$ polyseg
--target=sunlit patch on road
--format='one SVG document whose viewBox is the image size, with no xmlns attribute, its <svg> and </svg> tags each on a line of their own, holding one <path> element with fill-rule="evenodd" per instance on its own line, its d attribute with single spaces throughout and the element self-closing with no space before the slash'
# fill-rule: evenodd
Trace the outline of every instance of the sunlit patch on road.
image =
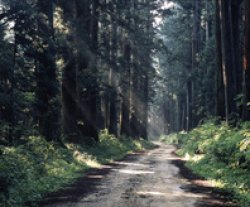
<svg viewBox="0 0 250 207">
<path fill-rule="evenodd" d="M 119 173 L 122 173 L 134 175 L 147 174 L 153 174 L 156 172 L 150 171 L 136 170 L 127 170 L 121 169 L 123 170 L 118 170 Z"/>
</svg>

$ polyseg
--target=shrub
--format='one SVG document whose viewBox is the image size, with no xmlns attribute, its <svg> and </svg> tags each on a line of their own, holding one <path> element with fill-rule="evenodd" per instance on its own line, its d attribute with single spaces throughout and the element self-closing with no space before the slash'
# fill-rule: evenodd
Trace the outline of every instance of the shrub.
<svg viewBox="0 0 250 207">
<path fill-rule="evenodd" d="M 230 127 L 223 123 L 217 126 L 213 120 L 207 122 L 188 133 L 182 132 L 174 136 L 177 137 L 180 149 L 178 154 L 185 156 L 184 155 L 188 154 L 190 158 L 187 166 L 199 175 L 208 179 L 217 180 L 217 183 L 220 183 L 220 186 L 234 193 L 235 197 L 240 201 L 242 206 L 247 206 L 250 202 L 250 128 L 250 123 L 246 122 L 239 124 L 237 128 Z M 173 135 L 169 137 L 165 137 L 164 140 L 170 140 Z M 196 159 L 198 155 L 200 159 Z"/>
<path fill-rule="evenodd" d="M 81 175 L 79 172 L 91 167 L 96 167 L 103 163 L 109 162 L 113 160 L 122 158 L 125 154 L 134 150 L 141 150 L 146 148 L 144 147 L 152 147 L 152 145 L 143 140 L 134 140 L 126 138 L 126 140 L 119 140 L 113 136 L 103 132 L 100 136 L 100 142 L 96 145 L 86 149 L 84 146 L 73 144 L 65 144 L 65 149 L 56 143 L 48 142 L 41 137 L 32 136 L 25 139 L 24 144 L 13 147 L 0 146 L 0 151 L 2 154 L 0 158 L 0 206 L 7 207 L 19 207 L 24 206 L 25 203 L 35 203 L 44 197 L 49 192 L 56 191 L 66 185 L 73 182 Z"/>
</svg>

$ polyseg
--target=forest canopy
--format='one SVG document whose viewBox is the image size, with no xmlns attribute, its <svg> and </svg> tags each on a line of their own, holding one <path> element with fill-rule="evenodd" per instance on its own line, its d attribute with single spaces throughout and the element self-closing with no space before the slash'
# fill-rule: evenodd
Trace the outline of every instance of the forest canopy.
<svg viewBox="0 0 250 207">
<path fill-rule="evenodd" d="M 147 138 L 147 124 L 148 104 L 153 90 L 151 82 L 155 72 L 152 63 L 153 51 L 155 47 L 154 39 L 155 29 L 153 25 L 155 12 L 158 3 L 154 1 L 127 1 L 77 0 L 72 2 L 61 0 L 57 1 L 47 0 L 20 1 L 16 0 L 2 0 L 1 5 L 0 25 L 1 57 L 1 104 L 0 111 L 1 143 L 11 145 L 19 142 L 21 137 L 31 135 L 40 135 L 49 140 L 61 142 L 63 138 L 68 141 L 76 143 L 81 142 L 87 144 L 98 141 L 99 130 L 106 129 L 112 134 L 118 136 L 122 134 L 133 137 L 140 137 Z"/>
<path fill-rule="evenodd" d="M 249 121 L 249 94 L 250 90 L 249 85 L 249 11 L 249 1 L 227 0 L 187 0 L 171 0 L 165 10 L 159 34 L 163 41 L 163 48 L 158 56 L 161 78 L 158 82 L 158 97 L 156 97 L 163 118 L 165 133 L 184 130 L 189 131 L 205 120 L 214 117 L 231 125 L 235 125 L 240 121 Z"/>
</svg>

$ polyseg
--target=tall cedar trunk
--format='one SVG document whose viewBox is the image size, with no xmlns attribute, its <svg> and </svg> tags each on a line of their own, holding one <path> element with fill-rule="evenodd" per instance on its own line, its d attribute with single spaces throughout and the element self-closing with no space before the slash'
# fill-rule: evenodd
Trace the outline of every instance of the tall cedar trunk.
<svg viewBox="0 0 250 207">
<path fill-rule="evenodd" d="M 245 0 L 245 19 L 244 23 L 245 27 L 244 40 L 244 82 L 245 97 L 244 104 L 243 119 L 249 121 L 250 121 L 250 2 L 249 0 Z"/>
<path fill-rule="evenodd" d="M 66 46 L 66 47 L 61 48 L 63 52 L 62 57 L 64 59 L 65 65 L 62 72 L 62 126 L 63 134 L 67 141 L 75 143 L 79 142 L 79 132 L 77 122 L 79 112 L 78 111 L 77 100 L 76 71 L 76 55 L 72 48 Z M 64 6 L 63 4 L 62 8 L 64 12 L 64 21 L 70 23 L 70 29 L 73 30 L 74 26 L 73 22 L 75 21 L 76 17 L 76 11 L 75 4 L 67 4 Z M 65 37 L 69 42 L 69 44 L 74 45 L 74 40 L 75 38 L 73 34 L 69 33 Z"/>
<path fill-rule="evenodd" d="M 117 86 L 116 82 L 118 77 L 117 62 L 117 23 L 113 16 L 111 18 L 111 38 L 110 45 L 111 43 L 110 50 L 111 48 L 110 57 L 110 61 L 111 65 L 109 66 L 110 68 L 110 79 L 109 83 L 111 91 L 110 92 L 110 107 L 109 114 L 110 118 L 109 131 L 110 133 L 116 135 L 114 136 L 118 136 L 118 130 L 117 126 L 118 126 L 117 122 L 118 120 L 117 115 L 118 117 L 117 106 Z M 116 4 L 117 2 L 115 1 L 112 7 L 113 12 L 116 14 Z"/>
<path fill-rule="evenodd" d="M 236 104 L 234 99 L 236 98 L 236 86 L 235 82 L 236 78 L 235 73 L 235 59 L 234 55 L 233 36 L 232 30 L 231 1 L 223 0 L 219 0 L 220 12 L 221 37 L 222 55 L 222 66 L 223 76 L 225 99 L 225 103 L 226 119 L 228 123 L 232 117 L 233 118 L 234 118 L 236 111 Z"/>
<path fill-rule="evenodd" d="M 182 129 L 186 131 L 187 131 L 187 118 L 186 120 L 187 114 L 187 104 L 186 106 L 187 103 L 186 98 L 185 96 L 184 101 L 182 104 L 183 105 L 182 110 L 183 108 L 182 115 Z"/>
<path fill-rule="evenodd" d="M 210 44 L 212 23 L 211 12 L 209 6 L 211 2 L 209 1 L 211 0 L 206 0 L 206 30 L 205 41 L 206 47 L 210 47 L 209 46 L 211 43 Z M 211 87 L 206 86 L 208 87 L 204 88 L 204 100 L 203 98 L 205 109 L 205 117 L 208 117 L 212 115 L 213 114 L 214 116 L 214 104 L 211 104 Z M 206 66 L 206 71 L 203 75 L 203 79 L 206 80 L 209 76 L 211 74 L 209 66 L 207 68 Z M 201 118 L 203 118 L 202 116 Z"/>
<path fill-rule="evenodd" d="M 193 23 L 192 42 L 192 70 L 193 72 L 197 70 L 198 70 L 198 68 L 197 55 L 199 51 L 200 31 L 200 1 L 198 0 L 193 0 L 193 13 L 194 11 L 193 19 Z M 196 100 L 194 97 L 196 96 L 196 92 L 198 87 L 193 77 L 192 76 L 192 81 L 190 78 L 188 85 L 188 130 L 192 129 L 197 123 L 198 122 L 197 118 L 198 119 L 193 112 L 194 109 L 196 104 L 195 105 Z"/>
<path fill-rule="evenodd" d="M 216 115 L 221 118 L 225 118 L 225 96 L 223 80 L 223 76 L 222 57 L 222 53 L 221 36 L 220 17 L 220 10 L 219 1 L 217 0 L 215 0 L 216 6 L 216 36 L 217 56 L 216 54 L 217 60 L 217 67 L 216 79 L 217 83 L 216 88 L 217 88 L 216 103 Z"/>
<path fill-rule="evenodd" d="M 102 23 L 106 26 L 104 26 L 105 30 L 103 32 L 104 43 L 106 48 L 105 49 L 105 54 L 102 54 L 106 56 L 106 61 L 105 59 L 106 64 L 105 77 L 104 81 L 106 86 L 104 98 L 104 114 L 105 124 L 105 128 L 109 130 L 110 126 L 110 103 L 111 91 L 109 90 L 110 88 L 110 79 L 112 70 L 111 65 L 111 25 L 110 18 L 111 18 L 110 14 L 106 11 L 105 10 L 104 19 L 105 23 Z M 103 4 L 108 8 L 108 1 L 104 0 Z"/>
<path fill-rule="evenodd" d="M 98 40 L 99 28 L 98 23 L 99 25 L 99 0 L 92 0 L 92 5 L 91 24 L 91 49 L 93 57 L 94 67 L 94 73 L 97 77 L 97 67 L 99 66 L 98 63 L 98 52 L 99 44 Z M 91 106 L 92 118 L 95 132 L 95 136 L 96 136 L 97 130 L 97 121 L 98 111 L 97 113 L 98 97 L 99 87 L 96 85 L 98 84 L 96 80 L 95 85 L 93 91 L 92 101 Z M 94 138 L 97 139 L 97 137 Z"/>
<path fill-rule="evenodd" d="M 148 74 L 146 74 L 144 78 L 142 91 L 143 91 L 142 111 L 142 118 L 141 137 L 144 139 L 148 139 L 148 109 L 148 105 L 149 89 L 149 81 Z"/>
<path fill-rule="evenodd" d="M 173 117 L 175 113 L 176 113 L 174 104 L 173 103 L 173 95 L 171 92 L 169 95 L 169 133 L 171 134 L 173 132 L 174 128 L 174 117 Z"/>
<path fill-rule="evenodd" d="M 77 48 L 77 105 L 79 112 L 77 121 L 79 130 L 83 136 L 83 142 L 86 144 L 91 144 L 94 140 L 98 142 L 98 133 L 96 125 L 97 107 L 96 70 L 96 66 L 93 60 L 94 51 L 92 47 L 98 43 L 96 42 L 91 42 L 97 40 L 96 36 L 98 31 L 95 22 L 91 23 L 91 13 L 91 9 L 94 9 L 93 13 L 96 13 L 97 7 L 94 5 L 91 6 L 91 0 L 76 0 L 76 11 L 77 23 L 76 28 L 77 32 L 75 40 L 76 40 L 75 44 Z M 79 77 L 85 77 L 91 66 L 91 70 L 92 68 L 91 80 L 84 82 Z M 78 45 L 84 46 L 86 51 L 82 52 Z"/>
<path fill-rule="evenodd" d="M 130 95 L 131 99 L 130 112 L 131 116 L 130 121 L 131 136 L 135 138 L 139 137 L 140 135 L 141 124 L 140 123 L 141 116 L 139 108 L 141 103 L 140 104 L 141 98 L 140 99 L 141 94 L 139 92 L 140 85 L 139 80 L 140 82 L 140 73 L 138 69 L 139 69 L 140 63 L 138 51 L 135 49 L 138 47 L 137 42 L 137 37 L 134 33 L 133 42 L 132 58 L 131 79 L 131 84 L 130 91 L 131 89 Z M 134 32 L 138 31 L 139 27 L 139 24 L 137 16 L 138 2 L 138 0 L 133 0 L 132 10 L 133 12 L 132 14 L 133 22 L 132 26 L 134 30 Z"/>
<path fill-rule="evenodd" d="M 235 59 L 235 83 L 236 93 L 237 95 L 241 93 L 242 93 L 242 85 L 243 79 L 242 81 L 243 74 L 241 56 L 242 52 L 241 51 L 241 40 L 240 36 L 241 32 L 241 21 L 240 23 L 241 17 L 241 1 L 237 0 L 232 0 L 231 6 L 232 18 L 232 27 L 233 43 L 232 43 L 234 48 L 233 48 Z"/>
<path fill-rule="evenodd" d="M 14 144 L 14 133 L 13 135 L 15 124 L 15 118 L 14 99 L 15 81 L 15 69 L 16 65 L 17 47 L 18 43 L 15 26 L 14 27 L 14 39 L 13 58 L 13 64 L 12 69 L 10 73 L 10 84 L 9 88 L 10 100 L 8 105 L 7 106 L 6 114 L 4 117 L 9 123 L 8 139 L 8 143 L 12 145 Z M 7 83 L 6 85 L 8 85 Z"/>
<path fill-rule="evenodd" d="M 206 0 L 206 42 L 208 42 L 210 38 L 211 34 L 211 20 L 209 6 L 209 0 Z"/>
<path fill-rule="evenodd" d="M 125 64 L 123 76 L 124 77 L 122 85 L 122 95 L 123 95 L 122 99 L 122 103 L 121 122 L 121 134 L 123 134 L 129 136 L 130 136 L 130 112 L 130 91 L 131 67 L 131 49 L 130 42 L 126 40 L 125 39 L 124 46 L 124 56 Z"/>
<path fill-rule="evenodd" d="M 37 51 L 36 57 L 39 61 L 36 75 L 37 83 L 36 93 L 37 103 L 37 109 L 38 121 L 39 133 L 43 136 L 48 140 L 58 140 L 60 137 L 60 122 L 59 124 L 60 116 L 59 118 L 60 110 L 60 105 L 58 101 L 59 91 L 59 85 L 56 75 L 55 50 L 53 38 L 53 2 L 49 0 L 38 0 L 38 10 L 45 16 L 38 20 L 38 28 L 40 37 L 42 40 L 44 45 L 48 46 L 43 48 L 42 52 Z"/>
<path fill-rule="evenodd" d="M 164 120 L 163 120 L 164 122 L 164 134 L 169 134 L 170 132 L 169 125 L 170 127 L 170 100 L 168 95 L 165 95 L 165 98 L 163 104 L 163 114 L 164 118 L 163 116 Z"/>
<path fill-rule="evenodd" d="M 146 111 L 147 105 L 147 99 L 146 92 L 147 94 L 146 79 L 146 70 L 145 72 L 145 76 L 141 75 L 138 78 L 137 88 L 136 92 L 137 100 L 137 116 L 138 124 L 137 129 L 138 127 L 138 132 L 137 136 L 142 138 L 145 139 L 146 139 L 146 128 L 145 128 L 147 124 L 145 121 L 147 114 L 147 109 Z M 139 64 L 142 65 L 142 63 Z"/>
<path fill-rule="evenodd" d="M 131 93 L 132 65 L 132 48 L 130 39 L 130 34 L 124 28 L 123 31 L 123 53 L 124 65 L 124 69 L 121 75 L 123 78 L 121 81 L 122 98 L 121 111 L 121 133 L 122 135 L 131 136 L 130 119 L 131 114 L 130 111 L 131 105 L 131 101 L 130 96 L 131 98 Z M 127 0 L 129 1 L 124 1 L 124 6 L 128 11 L 125 15 L 124 13 L 123 21 L 126 21 L 130 26 L 132 23 L 131 10 L 132 4 L 132 0 Z"/>
<path fill-rule="evenodd" d="M 193 94 L 193 90 L 191 77 L 190 76 L 187 82 L 187 96 L 186 100 L 187 102 L 186 104 L 187 108 L 186 112 L 187 110 L 186 116 L 187 114 L 186 123 L 187 124 L 186 128 L 188 131 L 192 129 L 192 118 L 193 120 L 192 112 L 193 108 L 192 106 L 193 100 L 192 102 Z"/>
<path fill-rule="evenodd" d="M 64 57 L 67 61 L 67 63 L 63 70 L 62 77 L 62 124 L 63 134 L 67 140 L 67 141 L 71 142 L 76 143 L 79 141 L 79 134 L 77 124 L 77 116 L 78 112 L 77 107 L 77 101 L 76 96 L 77 98 L 76 87 L 76 72 L 75 68 L 76 62 L 75 58 L 70 51 L 64 51 Z M 68 50 L 70 49 L 65 49 Z"/>
<path fill-rule="evenodd" d="M 103 19 L 102 17 L 101 19 L 100 11 L 97 10 L 99 9 L 93 9 L 92 22 L 92 34 L 96 34 L 92 36 L 92 42 L 96 43 L 94 51 L 95 51 L 95 58 L 96 62 L 97 72 L 99 72 L 103 69 L 104 61 L 100 58 L 100 54 L 99 50 L 101 46 L 101 42 L 98 42 L 101 38 L 105 30 L 102 23 Z M 105 100 L 103 91 L 99 84 L 99 89 L 97 94 L 96 104 L 97 102 L 96 111 L 96 122 L 98 130 L 102 130 L 106 128 L 105 124 Z M 100 4 L 104 4 L 104 0 L 92 0 L 93 2 L 93 8 L 99 8 Z M 96 31 L 98 32 L 93 32 Z"/>
<path fill-rule="evenodd" d="M 192 41 L 192 46 L 191 51 L 192 57 L 191 59 L 192 63 L 191 68 L 190 66 L 188 70 L 189 76 L 187 82 L 187 105 L 187 130 L 191 130 L 193 127 L 193 98 L 194 90 L 193 92 L 194 86 L 194 81 L 192 76 L 191 78 L 191 75 L 196 67 L 196 57 L 198 48 L 197 47 L 197 37 L 198 39 L 197 32 L 197 22 L 198 14 L 197 7 L 198 3 L 196 2 L 199 0 L 193 0 L 193 11 L 194 13 L 193 18 L 193 22 Z"/>
<path fill-rule="evenodd" d="M 137 80 L 136 75 L 136 68 L 135 70 L 137 58 L 135 53 L 136 41 L 136 37 L 134 34 L 131 38 L 131 39 L 133 46 L 131 52 L 131 70 L 130 87 L 130 93 L 129 91 L 130 97 L 130 106 L 129 110 L 130 118 L 129 122 L 130 126 L 130 136 L 134 138 L 135 138 L 136 134 L 136 111 L 136 85 Z M 138 25 L 136 25 L 135 13 L 136 7 L 136 1 L 138 0 L 132 0 L 131 3 L 131 16 L 132 20 L 131 22 L 131 26 L 134 30 L 135 32 Z"/>
<path fill-rule="evenodd" d="M 171 128 L 172 132 L 177 132 L 177 115 L 176 117 L 177 111 L 177 101 L 173 98 L 174 96 L 174 94 L 172 94 L 172 108 L 173 108 L 171 116 L 172 127 Z"/>
<path fill-rule="evenodd" d="M 99 0 L 92 0 L 92 7 L 91 26 L 91 37 L 92 53 L 94 57 L 92 62 L 94 62 L 93 65 L 95 77 L 95 83 L 92 90 L 92 96 L 90 104 L 91 118 L 90 116 L 91 121 L 91 125 L 90 127 L 91 131 L 90 136 L 91 136 L 97 141 L 99 140 L 98 136 L 97 119 L 97 110 L 98 94 L 97 77 L 97 69 L 98 65 L 97 64 L 98 44 L 98 36 L 99 30 L 98 26 L 99 22 Z"/>
<path fill-rule="evenodd" d="M 145 73 L 144 71 L 144 76 L 142 73 L 142 87 L 141 91 L 138 92 L 141 93 L 142 93 L 142 99 L 141 103 L 142 107 L 141 114 L 141 132 L 140 136 L 145 139 L 149 138 L 148 137 L 147 131 L 148 133 L 148 113 L 149 85 L 149 72 L 148 72 L 151 68 L 150 60 L 151 58 L 151 50 L 149 46 L 152 38 L 152 29 L 151 20 L 150 5 L 150 1 L 148 0 L 146 1 L 147 21 L 145 29 L 145 33 L 147 34 L 147 45 L 145 53 L 147 58 L 146 59 L 145 64 L 146 68 L 144 67 Z"/>
<path fill-rule="evenodd" d="M 139 113 L 138 109 L 139 103 L 138 104 L 139 99 L 137 91 L 138 91 L 138 77 L 139 79 L 137 72 L 137 66 L 136 62 L 133 62 L 132 72 L 131 75 L 132 75 L 131 82 L 131 86 L 130 91 L 131 89 L 130 95 L 131 99 L 130 115 L 131 113 L 130 123 L 131 135 L 134 139 L 135 138 L 139 136 L 140 123 L 139 125 Z M 135 57 L 135 53 L 133 53 L 133 61 L 136 61 Z"/>
<path fill-rule="evenodd" d="M 176 112 L 177 118 L 177 124 L 176 128 L 177 126 L 177 131 L 181 131 L 182 129 L 182 122 L 183 108 L 182 99 L 181 95 L 178 95 L 177 98 L 177 114 Z"/>
</svg>

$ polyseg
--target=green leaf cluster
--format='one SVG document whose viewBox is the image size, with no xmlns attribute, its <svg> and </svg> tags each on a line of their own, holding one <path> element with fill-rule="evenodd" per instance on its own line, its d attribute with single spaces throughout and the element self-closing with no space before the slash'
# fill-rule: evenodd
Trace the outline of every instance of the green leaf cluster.
<svg viewBox="0 0 250 207">
<path fill-rule="evenodd" d="M 103 132 L 100 135 L 100 143 L 94 146 L 88 148 L 74 144 L 67 144 L 63 147 L 55 142 L 47 142 L 43 137 L 32 136 L 23 140 L 24 144 L 17 146 L 9 147 L 0 145 L 0 206 L 7 207 L 19 207 L 27 205 L 32 207 L 48 193 L 56 191 L 70 183 L 74 182 L 86 169 L 93 167 L 97 167 L 101 164 L 109 162 L 116 159 L 120 159 L 128 153 L 137 150 L 141 150 L 152 147 L 153 145 L 144 140 L 134 140 L 127 138 L 119 140 L 113 136 Z"/>
<path fill-rule="evenodd" d="M 180 133 L 175 135 L 178 144 L 180 148 L 178 154 L 189 158 L 187 165 L 189 167 L 196 173 L 205 178 L 211 180 L 215 180 L 219 187 L 231 192 L 237 200 L 239 200 L 242 207 L 246 207 L 249 206 L 250 200 L 250 140 L 249 142 L 250 134 L 250 122 L 241 123 L 238 127 L 231 127 L 225 124 L 217 125 L 213 119 L 187 133 Z M 168 141 L 171 140 L 173 135 L 164 138 Z"/>
</svg>

